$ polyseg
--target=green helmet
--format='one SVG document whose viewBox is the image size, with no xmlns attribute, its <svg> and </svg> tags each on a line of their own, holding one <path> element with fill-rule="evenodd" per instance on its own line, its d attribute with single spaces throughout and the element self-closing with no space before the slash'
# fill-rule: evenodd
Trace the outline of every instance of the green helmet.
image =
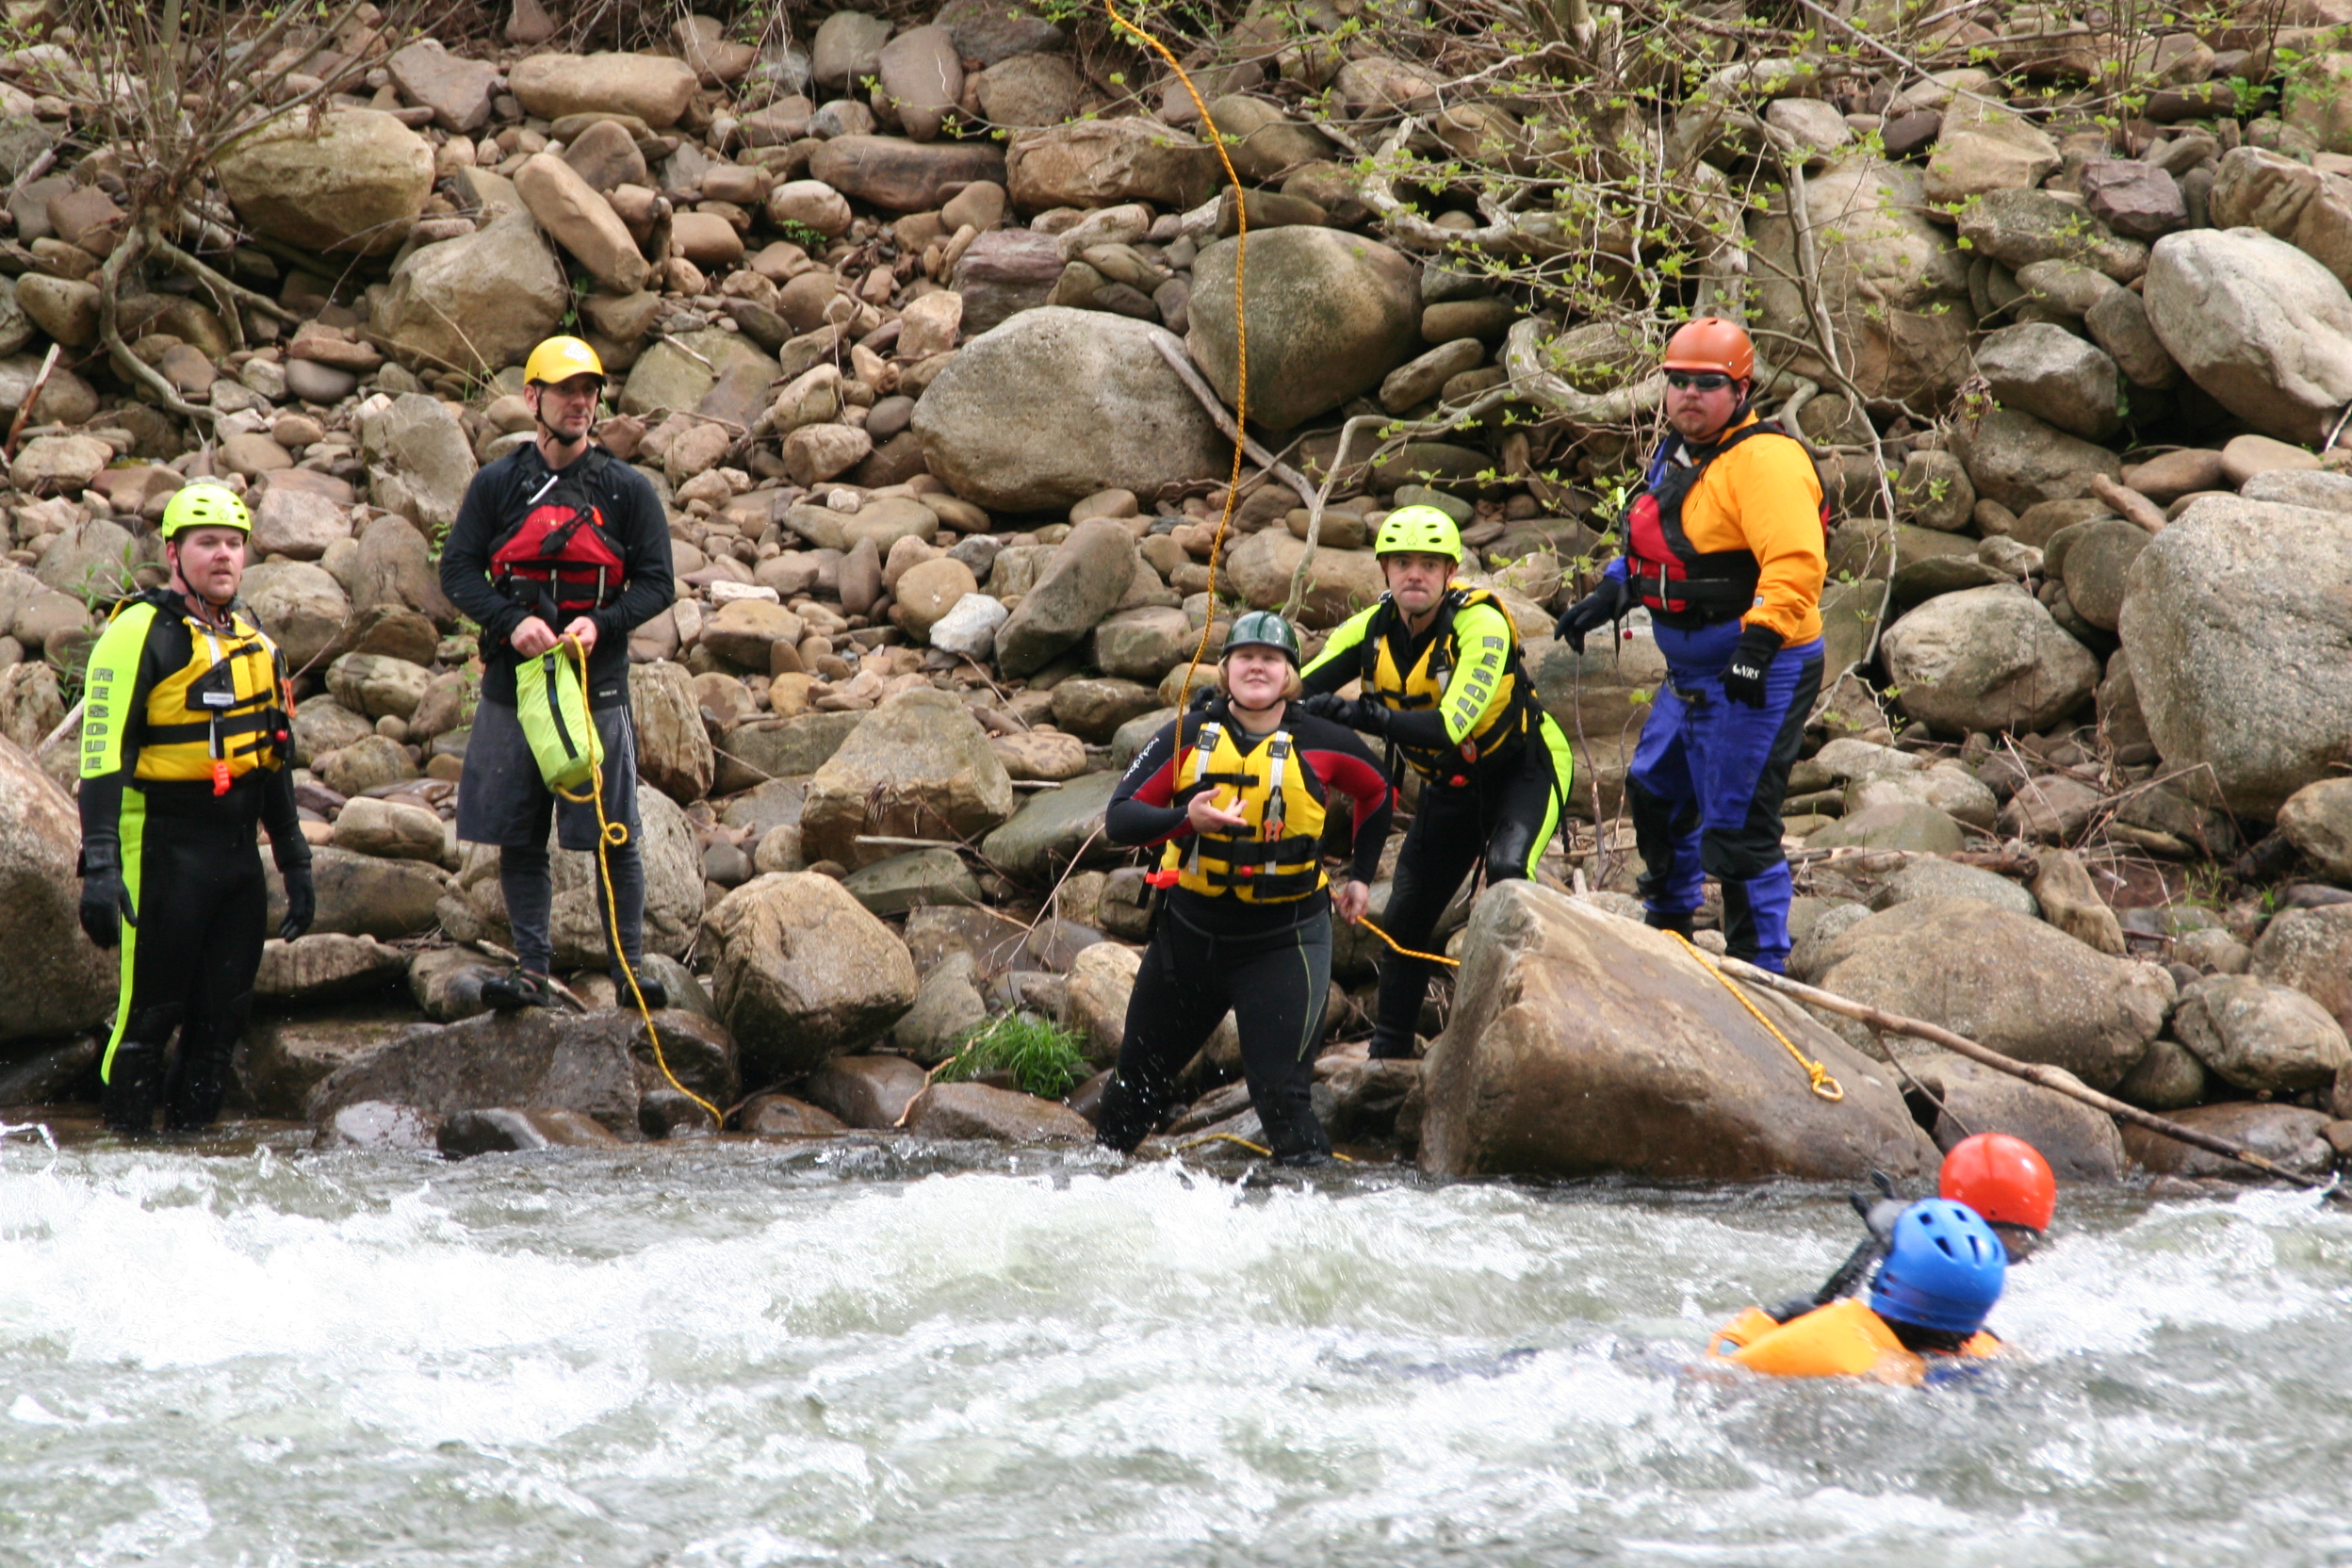
<svg viewBox="0 0 2352 1568">
<path fill-rule="evenodd" d="M 1419 553 L 1442 556 L 1459 563 L 1462 558 L 1461 534 L 1454 521 L 1437 507 L 1427 505 L 1413 505 L 1390 513 L 1382 522 L 1375 542 L 1375 558 L 1394 553 Z"/>
<path fill-rule="evenodd" d="M 1236 617 L 1223 645 L 1223 654 L 1230 654 L 1238 647 L 1255 645 L 1270 646 L 1279 650 L 1295 669 L 1302 663 L 1300 642 L 1295 629 L 1282 615 L 1267 611 L 1252 611 Z"/>
<path fill-rule="evenodd" d="M 183 531 L 204 528 L 229 528 L 251 534 L 252 517 L 244 501 L 227 486 L 217 482 L 204 481 L 188 484 L 172 496 L 162 515 L 159 528 L 160 536 L 168 541 Z"/>
</svg>

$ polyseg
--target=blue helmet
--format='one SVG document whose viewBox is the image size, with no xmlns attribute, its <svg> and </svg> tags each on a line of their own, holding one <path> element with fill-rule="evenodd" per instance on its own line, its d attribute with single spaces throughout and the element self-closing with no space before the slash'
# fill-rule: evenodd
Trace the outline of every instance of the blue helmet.
<svg viewBox="0 0 2352 1568">
<path fill-rule="evenodd" d="M 1980 1328 L 2003 1289 L 2007 1257 L 2001 1240 L 1972 1209 L 1952 1200 L 1928 1199 L 1913 1204 L 1898 1218 L 1889 1250 L 1871 1286 L 1870 1307 L 1882 1317 L 1933 1330 L 1970 1334 Z"/>
</svg>

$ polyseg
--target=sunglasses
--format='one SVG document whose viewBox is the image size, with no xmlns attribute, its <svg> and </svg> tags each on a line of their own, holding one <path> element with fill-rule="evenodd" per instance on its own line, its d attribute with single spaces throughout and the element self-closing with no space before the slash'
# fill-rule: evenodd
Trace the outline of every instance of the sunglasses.
<svg viewBox="0 0 2352 1568">
<path fill-rule="evenodd" d="M 1668 385 L 1674 389 L 1693 389 L 1711 392 L 1723 389 L 1733 384 L 1733 377 L 1721 373 L 1669 370 L 1665 373 Z"/>
</svg>

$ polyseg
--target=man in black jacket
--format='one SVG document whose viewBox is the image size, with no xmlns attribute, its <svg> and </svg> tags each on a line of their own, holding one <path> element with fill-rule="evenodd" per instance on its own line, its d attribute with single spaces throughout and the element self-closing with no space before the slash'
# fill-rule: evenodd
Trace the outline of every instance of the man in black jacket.
<svg viewBox="0 0 2352 1568">
<path fill-rule="evenodd" d="M 467 746 L 456 817 L 461 840 L 499 846 L 501 888 L 519 961 L 517 972 L 485 983 L 482 996 L 496 1007 L 545 1005 L 550 997 L 552 882 L 547 842 L 552 814 L 562 848 L 594 853 L 599 831 L 595 802 L 556 797 L 544 782 L 517 716 L 516 672 L 523 661 L 570 657 L 566 640 L 586 650 L 589 702 L 604 746 L 603 810 L 628 836 L 609 849 L 612 908 L 600 877 L 596 891 L 603 930 L 619 935 L 613 975 L 627 992 L 621 960 L 635 969 L 642 953 L 645 884 L 636 798 L 636 751 L 629 701 L 627 636 L 673 603 L 674 582 L 666 513 L 648 481 L 590 441 L 605 377 L 595 351 L 576 337 L 556 337 L 538 345 L 527 362 L 525 397 L 537 427 L 536 439 L 482 469 L 472 481 L 443 548 L 440 578 L 447 596 L 482 628 L 483 689 Z M 649 1006 L 665 1005 L 663 988 L 641 972 L 636 977 Z"/>
</svg>

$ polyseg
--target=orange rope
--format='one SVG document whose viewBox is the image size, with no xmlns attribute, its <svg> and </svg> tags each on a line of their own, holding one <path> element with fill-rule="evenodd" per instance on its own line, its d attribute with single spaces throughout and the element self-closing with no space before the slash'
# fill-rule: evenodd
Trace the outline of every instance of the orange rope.
<svg viewBox="0 0 2352 1568">
<path fill-rule="evenodd" d="M 1208 610 L 1194 654 L 1188 661 L 1177 705 L 1179 734 L 1195 672 L 1205 656 L 1216 607 L 1217 565 L 1235 508 L 1245 462 L 1246 421 L 1248 415 L 1248 351 L 1244 292 L 1244 268 L 1249 229 L 1246 206 L 1237 173 L 1227 152 L 1226 142 L 1191 77 L 1167 45 L 1122 16 L 1115 0 L 1103 0 L 1113 24 L 1159 55 L 1172 70 L 1199 111 L 1232 188 L 1237 224 L 1233 281 L 1237 360 L 1234 448 L 1227 493 L 1212 546 L 1207 591 Z"/>
</svg>

